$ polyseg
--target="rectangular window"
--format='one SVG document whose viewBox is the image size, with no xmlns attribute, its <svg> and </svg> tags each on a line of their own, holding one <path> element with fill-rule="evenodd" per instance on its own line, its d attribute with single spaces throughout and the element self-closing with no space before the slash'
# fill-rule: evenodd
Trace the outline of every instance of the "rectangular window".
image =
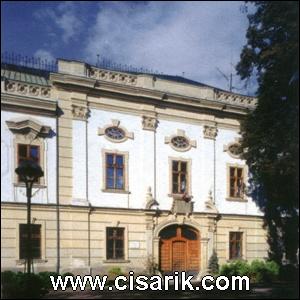
<svg viewBox="0 0 300 300">
<path fill-rule="evenodd" d="M 41 225 L 35 224 L 31 224 L 31 258 L 36 259 L 41 259 Z M 26 259 L 27 257 L 28 229 L 28 225 L 26 224 L 20 224 L 19 227 L 19 255 L 20 259 Z"/>
<path fill-rule="evenodd" d="M 110 189 L 123 190 L 125 189 L 124 178 L 124 170 L 125 166 L 124 161 L 124 155 L 108 153 L 105 154 L 106 166 L 106 189 Z"/>
<path fill-rule="evenodd" d="M 232 198 L 243 198 L 244 190 L 244 172 L 243 168 L 237 167 L 230 167 L 229 172 L 229 177 L 230 175 L 229 182 L 229 187 L 230 191 L 229 192 L 229 196 Z"/>
<path fill-rule="evenodd" d="M 187 162 L 181 161 L 177 161 L 173 160 L 172 163 L 172 193 L 177 194 L 183 194 L 188 192 L 187 189 L 187 175 L 188 177 L 187 170 Z"/>
<path fill-rule="evenodd" d="M 18 149 L 18 155 L 17 160 L 18 166 L 22 161 L 27 160 L 32 160 L 39 164 L 40 164 L 40 147 L 36 145 L 23 144 L 19 144 L 17 145 Z M 21 178 L 19 176 L 18 178 L 18 182 L 22 182 Z M 38 180 L 37 178 L 35 182 L 39 182 L 39 178 Z"/>
<path fill-rule="evenodd" d="M 241 259 L 242 257 L 242 239 L 243 233 L 241 232 L 230 232 L 229 243 L 230 259 Z"/>
<path fill-rule="evenodd" d="M 106 243 L 106 247 L 107 259 L 124 259 L 124 228 L 108 227 L 106 230 L 106 234 L 107 238 Z"/>
</svg>

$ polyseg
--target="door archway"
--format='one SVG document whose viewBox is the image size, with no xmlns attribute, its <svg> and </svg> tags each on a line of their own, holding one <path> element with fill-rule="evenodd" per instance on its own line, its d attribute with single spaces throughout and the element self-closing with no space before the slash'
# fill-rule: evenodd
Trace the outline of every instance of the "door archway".
<svg viewBox="0 0 300 300">
<path fill-rule="evenodd" d="M 160 244 L 159 248 L 160 256 L 159 262 L 160 268 L 162 272 L 167 273 L 177 271 L 195 272 L 199 272 L 200 264 L 200 235 L 198 231 L 190 226 L 184 225 L 171 225 L 161 230 L 160 235 Z"/>
</svg>

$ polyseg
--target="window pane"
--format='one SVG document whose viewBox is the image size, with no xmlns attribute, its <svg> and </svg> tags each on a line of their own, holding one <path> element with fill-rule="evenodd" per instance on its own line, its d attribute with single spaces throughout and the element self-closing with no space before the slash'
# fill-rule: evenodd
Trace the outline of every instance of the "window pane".
<svg viewBox="0 0 300 300">
<path fill-rule="evenodd" d="M 243 169 L 239 168 L 237 170 L 237 175 L 240 179 L 242 176 Z"/>
<path fill-rule="evenodd" d="M 182 193 L 186 192 L 186 176 L 183 174 L 181 174 L 180 179 L 181 183 L 180 186 L 180 190 Z"/>
<path fill-rule="evenodd" d="M 37 146 L 30 146 L 30 159 L 34 160 L 34 161 L 38 162 L 39 158 L 39 147 Z"/>
<path fill-rule="evenodd" d="M 108 167 L 107 170 L 106 177 L 109 178 L 113 178 L 114 176 L 114 169 L 110 167 Z"/>
<path fill-rule="evenodd" d="M 27 145 L 25 145 L 19 144 L 18 147 L 18 151 L 19 157 L 26 158 L 27 156 Z"/>
<path fill-rule="evenodd" d="M 110 189 L 113 189 L 114 187 L 114 182 L 113 178 L 106 178 L 106 187 Z"/>
<path fill-rule="evenodd" d="M 123 165 L 123 156 L 121 155 L 117 155 L 116 158 L 116 163 L 117 167 L 122 167 Z"/>
<path fill-rule="evenodd" d="M 178 161 L 172 161 L 172 170 L 174 171 L 178 171 L 179 169 L 178 170 L 179 165 L 178 167 Z"/>
<path fill-rule="evenodd" d="M 106 157 L 106 163 L 109 165 L 113 165 L 113 155 L 111 154 L 107 154 Z"/>
<path fill-rule="evenodd" d="M 233 177 L 234 176 L 234 172 L 235 168 L 231 167 L 230 168 L 230 177 Z"/>
<path fill-rule="evenodd" d="M 124 186 L 123 177 L 117 177 L 116 188 L 119 189 L 123 189 Z"/>
<path fill-rule="evenodd" d="M 181 170 L 182 172 L 186 172 L 187 163 L 185 162 L 181 162 Z"/>
</svg>

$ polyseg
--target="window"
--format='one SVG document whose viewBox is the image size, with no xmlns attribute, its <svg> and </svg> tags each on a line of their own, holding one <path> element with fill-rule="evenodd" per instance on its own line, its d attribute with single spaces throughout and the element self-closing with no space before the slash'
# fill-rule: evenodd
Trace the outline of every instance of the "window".
<svg viewBox="0 0 300 300">
<path fill-rule="evenodd" d="M 125 185 L 124 184 L 124 155 L 108 153 L 107 152 L 105 156 L 106 162 L 106 189 L 111 189 L 124 190 Z"/>
<path fill-rule="evenodd" d="M 120 141 L 124 139 L 125 137 L 125 132 L 121 128 L 114 126 L 113 127 L 109 127 L 105 129 L 105 132 L 106 136 L 113 140 L 117 140 Z"/>
<path fill-rule="evenodd" d="M 176 136 L 171 139 L 171 143 L 175 149 L 176 148 L 178 150 L 187 150 L 190 146 L 189 142 L 187 138 L 183 136 Z"/>
<path fill-rule="evenodd" d="M 172 163 L 172 193 L 175 194 L 183 194 L 188 192 L 187 183 L 187 176 L 188 178 L 187 169 L 187 162 L 185 161 L 177 161 L 173 160 Z"/>
<path fill-rule="evenodd" d="M 19 165 L 22 161 L 27 160 L 32 160 L 39 164 L 40 164 L 40 147 L 36 145 L 22 144 L 17 144 L 17 164 Z M 19 175 L 18 177 L 18 182 L 20 182 L 22 181 Z M 35 182 L 39 182 L 39 178 L 38 180 L 37 178 Z"/>
<path fill-rule="evenodd" d="M 241 232 L 230 232 L 229 241 L 229 251 L 230 255 L 229 258 L 232 259 L 238 259 L 242 258 L 242 239 L 243 233 Z"/>
<path fill-rule="evenodd" d="M 31 224 L 31 258 L 36 259 L 40 259 L 41 257 L 41 225 L 35 224 Z M 27 252 L 28 232 L 28 225 L 26 224 L 20 224 L 19 227 L 19 255 L 20 259 L 26 259 L 27 257 Z"/>
<path fill-rule="evenodd" d="M 240 167 L 229 167 L 229 197 L 232 198 L 243 198 L 244 192 L 244 169 Z"/>
<path fill-rule="evenodd" d="M 107 238 L 106 245 L 106 249 L 107 259 L 124 259 L 124 228 L 112 227 L 108 227 L 106 231 Z"/>
</svg>

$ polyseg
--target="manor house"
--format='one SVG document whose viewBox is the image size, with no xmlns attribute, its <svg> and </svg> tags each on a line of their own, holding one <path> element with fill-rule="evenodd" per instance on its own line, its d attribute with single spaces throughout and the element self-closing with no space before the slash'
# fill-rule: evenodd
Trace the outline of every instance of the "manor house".
<svg viewBox="0 0 300 300">
<path fill-rule="evenodd" d="M 91 66 L 83 62 L 59 59 L 57 71 L 53 72 L 11 64 L 2 64 L 1 69 L 1 270 L 23 271 L 26 266 L 26 219 L 27 215 L 26 192 L 24 184 L 14 170 L 23 159 L 32 159 L 39 163 L 45 174 L 34 183 L 32 202 L 32 244 L 33 266 L 35 272 L 46 271 L 72 272 L 76 274 L 104 274 L 115 266 L 126 272 L 131 270 L 141 274 L 151 266 L 164 273 L 183 270 L 196 274 L 205 274 L 208 270 L 208 261 L 215 249 L 220 265 L 234 259 L 254 260 L 267 257 L 266 232 L 263 228 L 262 214 L 254 202 L 247 194 L 249 173 L 240 151 L 240 123 L 247 113 L 255 108 L 256 99 L 226 91 L 193 81 L 182 77 L 138 72 L 124 72 Z"/>
</svg>

